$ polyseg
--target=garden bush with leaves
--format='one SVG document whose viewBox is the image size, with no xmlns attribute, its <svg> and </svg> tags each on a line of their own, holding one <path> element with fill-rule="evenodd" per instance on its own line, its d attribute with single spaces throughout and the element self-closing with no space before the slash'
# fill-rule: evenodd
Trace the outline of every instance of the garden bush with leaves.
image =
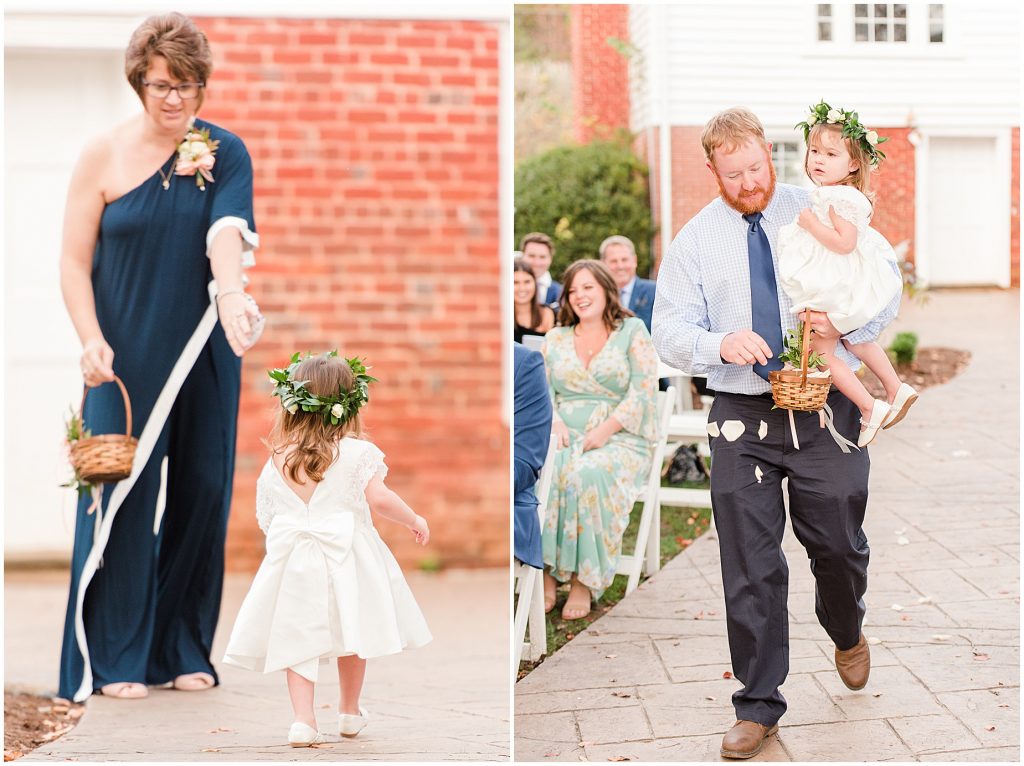
<svg viewBox="0 0 1024 766">
<path fill-rule="evenodd" d="M 569 264 L 581 258 L 597 258 L 600 242 L 612 234 L 624 235 L 633 241 L 637 250 L 639 276 L 648 276 L 651 267 L 650 240 L 653 232 L 647 187 L 648 171 L 646 164 L 634 155 L 626 140 L 597 142 L 582 146 L 560 147 L 520 163 L 515 172 L 515 229 L 516 247 L 524 234 L 535 231 L 546 233 L 554 239 L 556 252 L 551 270 L 557 280 Z"/>
<path fill-rule="evenodd" d="M 903 366 L 912 364 L 916 358 L 917 352 L 918 336 L 912 332 L 902 332 L 897 334 L 888 349 L 889 353 L 895 364 Z"/>
</svg>

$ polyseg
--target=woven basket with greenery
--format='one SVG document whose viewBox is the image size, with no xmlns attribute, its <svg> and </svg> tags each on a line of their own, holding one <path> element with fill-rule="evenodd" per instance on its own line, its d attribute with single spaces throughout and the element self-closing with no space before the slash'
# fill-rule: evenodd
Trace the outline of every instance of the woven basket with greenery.
<svg viewBox="0 0 1024 766">
<path fill-rule="evenodd" d="M 800 369 L 784 369 L 769 372 L 769 381 L 772 386 L 772 394 L 775 405 L 781 408 L 800 411 L 816 411 L 821 410 L 827 399 L 831 384 L 831 375 L 807 376 L 811 352 L 809 340 L 811 329 L 808 308 L 801 323 L 799 350 L 790 345 L 787 353 L 794 354 L 799 353 Z"/>
<path fill-rule="evenodd" d="M 68 429 L 68 436 L 71 464 L 75 471 L 75 477 L 80 484 L 96 484 L 119 481 L 128 477 L 131 473 L 138 440 L 131 436 L 132 420 L 131 402 L 123 382 L 116 375 L 114 379 L 120 389 L 125 407 L 126 419 L 126 434 L 105 434 L 93 436 L 84 426 L 81 416 L 89 389 L 85 388 L 78 417 L 73 416 Z"/>
</svg>

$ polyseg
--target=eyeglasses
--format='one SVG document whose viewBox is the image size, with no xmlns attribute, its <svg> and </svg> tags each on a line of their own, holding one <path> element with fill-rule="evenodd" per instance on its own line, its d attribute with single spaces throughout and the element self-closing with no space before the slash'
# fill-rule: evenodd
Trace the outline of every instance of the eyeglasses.
<svg viewBox="0 0 1024 766">
<path fill-rule="evenodd" d="M 176 91 L 179 97 L 184 100 L 188 100 L 197 98 L 201 89 L 206 85 L 203 83 L 181 83 L 176 86 L 173 86 L 165 82 L 154 82 L 142 81 L 147 93 L 151 96 L 158 99 L 164 99 L 168 97 L 172 91 Z"/>
</svg>

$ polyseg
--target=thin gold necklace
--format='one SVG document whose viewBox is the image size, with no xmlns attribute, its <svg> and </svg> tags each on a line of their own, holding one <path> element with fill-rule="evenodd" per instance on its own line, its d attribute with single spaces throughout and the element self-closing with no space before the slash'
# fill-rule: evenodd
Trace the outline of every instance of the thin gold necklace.
<svg viewBox="0 0 1024 766">
<path fill-rule="evenodd" d="M 171 178 L 173 175 L 173 164 L 177 155 L 175 154 L 172 158 L 171 162 L 172 168 L 165 174 L 163 170 L 163 166 L 158 167 L 158 171 L 162 179 L 162 186 L 164 190 L 168 190 L 169 188 Z"/>
</svg>

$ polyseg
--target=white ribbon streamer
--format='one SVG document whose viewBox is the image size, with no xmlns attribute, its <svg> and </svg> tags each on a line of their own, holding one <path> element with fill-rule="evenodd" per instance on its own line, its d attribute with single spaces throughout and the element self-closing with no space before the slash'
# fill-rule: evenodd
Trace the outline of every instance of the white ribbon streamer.
<svg viewBox="0 0 1024 766">
<path fill-rule="evenodd" d="M 861 449 L 857 445 L 843 437 L 837 430 L 834 425 L 834 418 L 832 410 L 826 402 L 818 412 L 820 428 L 827 429 L 836 443 L 844 454 L 850 454 L 850 446 L 857 450 Z M 796 449 L 800 450 L 795 423 L 794 410 L 788 409 L 788 416 L 795 450 Z"/>
<path fill-rule="evenodd" d="M 76 595 L 75 620 L 75 635 L 84 663 L 82 683 L 74 696 L 74 702 L 82 702 L 92 694 L 93 679 L 82 611 L 86 590 L 99 566 L 117 511 L 145 468 L 180 389 L 211 334 L 218 318 L 215 302 L 216 284 L 212 280 L 209 285 L 210 303 L 192 335 L 182 351 L 160 393 L 140 436 L 130 476 L 116 484 L 101 523 L 98 516 L 98 534 L 82 569 Z"/>
</svg>

